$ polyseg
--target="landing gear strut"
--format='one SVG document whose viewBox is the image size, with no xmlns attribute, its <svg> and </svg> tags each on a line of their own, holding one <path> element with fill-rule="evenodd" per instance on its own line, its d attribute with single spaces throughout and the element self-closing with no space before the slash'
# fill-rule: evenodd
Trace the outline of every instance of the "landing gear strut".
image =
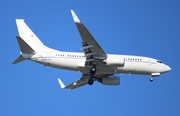
<svg viewBox="0 0 180 116">
<path fill-rule="evenodd" d="M 93 77 L 96 72 L 96 65 L 94 63 L 92 67 L 90 70 L 90 77 L 88 81 L 88 84 L 91 85 L 92 85 L 94 81 Z"/>
<path fill-rule="evenodd" d="M 90 70 L 90 74 L 93 75 L 96 73 L 96 65 L 94 63 L 92 67 Z"/>
</svg>

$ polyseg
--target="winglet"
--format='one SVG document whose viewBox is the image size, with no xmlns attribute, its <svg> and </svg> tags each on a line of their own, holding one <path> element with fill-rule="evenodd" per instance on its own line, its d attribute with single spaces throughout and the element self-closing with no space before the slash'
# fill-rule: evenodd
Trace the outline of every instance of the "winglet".
<svg viewBox="0 0 180 116">
<path fill-rule="evenodd" d="M 71 10 L 71 12 L 73 19 L 75 23 L 81 23 L 79 19 L 73 10 Z"/>
<path fill-rule="evenodd" d="M 58 78 L 58 80 L 59 84 L 62 89 L 66 87 L 65 86 L 62 81 Z"/>
</svg>

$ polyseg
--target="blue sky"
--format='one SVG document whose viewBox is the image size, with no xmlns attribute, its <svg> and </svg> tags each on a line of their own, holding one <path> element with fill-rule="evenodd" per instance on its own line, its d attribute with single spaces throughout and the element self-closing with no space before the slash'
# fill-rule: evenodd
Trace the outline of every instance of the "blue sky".
<svg viewBox="0 0 180 116">
<path fill-rule="evenodd" d="M 0 36 L 1 40 L 0 44 L 1 52 L 0 94 L 0 116 L 41 116 L 39 115 L 47 116 L 51 115 L 55 116 L 64 115 L 78 115 L 82 116 L 101 115 L 107 116 L 112 115 L 119 116 L 117 115 L 160 116 L 180 116 L 180 84 L 179 71 L 180 67 L 179 63 L 180 39 L 180 0 L 153 0 L 149 1 L 141 0 L 122 0 L 106 1 L 102 0 L 96 1 L 86 1 L 82 0 L 68 1 L 50 0 L 52 1 L 34 0 L 18 0 L 14 1 L 6 0 L 0 0 Z M 28 25 L 42 41 L 45 45 L 63 51 L 72 51 L 81 52 L 81 39 L 76 27 L 71 16 L 70 9 L 74 10 L 80 19 L 87 27 L 99 43 L 106 53 L 127 54 L 146 56 L 156 58 L 169 65 L 172 69 L 171 71 L 158 77 L 151 84 L 149 81 L 149 76 L 135 75 L 116 75 L 121 77 L 121 85 L 114 87 L 104 86 L 99 83 L 94 83 L 93 87 L 88 85 L 74 90 L 64 90 L 59 87 L 57 79 L 60 77 L 66 85 L 78 79 L 81 75 L 80 73 L 56 69 L 37 64 L 33 62 L 28 61 L 13 65 L 12 63 L 19 55 L 19 48 L 15 37 L 18 33 L 15 21 L 16 18 L 23 18 Z"/>
</svg>

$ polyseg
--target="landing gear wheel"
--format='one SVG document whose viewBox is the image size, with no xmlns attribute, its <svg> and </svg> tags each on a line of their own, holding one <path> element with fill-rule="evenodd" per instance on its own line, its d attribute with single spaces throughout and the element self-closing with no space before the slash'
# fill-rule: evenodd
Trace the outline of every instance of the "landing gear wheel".
<svg viewBox="0 0 180 116">
<path fill-rule="evenodd" d="M 88 80 L 88 84 L 91 85 L 92 85 L 94 81 L 93 78 L 91 78 Z"/>
<path fill-rule="evenodd" d="M 152 76 L 150 79 L 150 82 L 153 82 L 154 78 Z"/>
</svg>

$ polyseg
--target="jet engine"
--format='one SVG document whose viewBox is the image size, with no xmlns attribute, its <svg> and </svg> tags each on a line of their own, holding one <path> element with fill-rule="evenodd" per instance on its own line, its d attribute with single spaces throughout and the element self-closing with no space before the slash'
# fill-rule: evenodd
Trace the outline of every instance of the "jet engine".
<svg viewBox="0 0 180 116">
<path fill-rule="evenodd" d="M 120 83 L 120 77 L 114 76 L 105 76 L 107 77 L 103 77 L 99 80 L 98 81 L 102 83 L 104 85 L 119 85 Z"/>
<path fill-rule="evenodd" d="M 120 67 L 123 67 L 125 63 L 124 58 L 116 56 L 108 56 L 107 59 L 106 58 L 103 62 L 108 65 Z"/>
</svg>

